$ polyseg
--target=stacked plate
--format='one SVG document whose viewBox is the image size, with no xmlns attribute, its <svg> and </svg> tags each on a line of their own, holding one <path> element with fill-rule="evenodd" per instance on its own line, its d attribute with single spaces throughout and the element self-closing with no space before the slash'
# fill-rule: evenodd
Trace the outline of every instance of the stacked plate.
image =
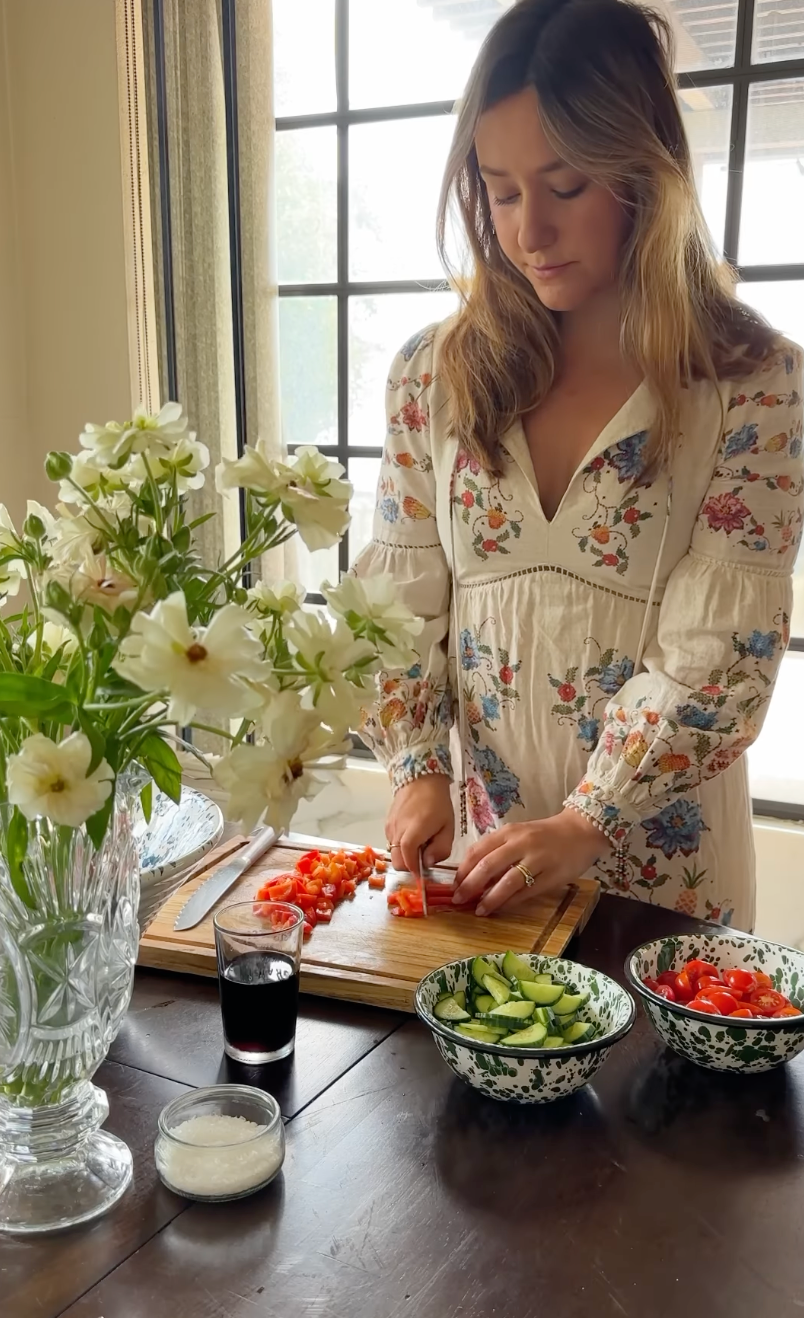
<svg viewBox="0 0 804 1318">
<path fill-rule="evenodd" d="M 160 908 L 186 879 L 190 870 L 220 839 L 224 826 L 223 816 L 217 804 L 197 790 L 184 786 L 179 805 L 154 787 L 151 819 L 147 824 L 141 810 L 135 821 L 134 830 L 139 852 L 141 892 L 138 914 L 141 934 L 145 930 Z"/>
</svg>

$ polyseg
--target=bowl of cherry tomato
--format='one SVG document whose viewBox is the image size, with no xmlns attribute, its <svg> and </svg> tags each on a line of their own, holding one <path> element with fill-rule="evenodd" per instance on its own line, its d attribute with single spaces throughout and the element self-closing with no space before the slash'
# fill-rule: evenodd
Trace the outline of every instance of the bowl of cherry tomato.
<svg viewBox="0 0 804 1318">
<path fill-rule="evenodd" d="M 629 985 L 638 996 L 651 1023 L 664 1042 L 683 1057 L 713 1070 L 753 1073 L 767 1071 L 788 1061 L 804 1049 L 804 952 L 738 932 L 713 930 L 704 934 L 674 936 L 648 942 L 636 948 L 626 960 L 625 969 Z"/>
</svg>

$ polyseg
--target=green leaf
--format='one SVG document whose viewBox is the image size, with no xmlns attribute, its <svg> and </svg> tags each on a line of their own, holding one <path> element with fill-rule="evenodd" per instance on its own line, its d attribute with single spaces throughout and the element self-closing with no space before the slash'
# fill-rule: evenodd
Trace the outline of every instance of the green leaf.
<svg viewBox="0 0 804 1318">
<path fill-rule="evenodd" d="M 75 707 L 67 698 L 64 686 L 30 674 L 10 673 L 0 673 L 0 715 L 35 719 L 42 717 L 65 723 L 73 722 L 76 712 Z"/>
<path fill-rule="evenodd" d="M 674 960 L 677 948 L 676 939 L 669 938 L 663 945 L 657 959 L 657 970 L 660 975 L 670 969 Z"/>
<path fill-rule="evenodd" d="M 146 823 L 150 823 L 152 811 L 152 791 L 153 785 L 151 781 L 148 781 L 141 790 L 140 795 L 140 799 Z"/>
<path fill-rule="evenodd" d="M 28 827 L 27 820 L 15 806 L 6 834 L 6 854 L 11 881 L 17 895 L 31 910 L 36 904 L 22 868 L 27 851 L 28 839 Z"/>
<path fill-rule="evenodd" d="M 90 716 L 85 713 L 82 709 L 78 709 L 77 715 L 80 726 L 90 743 L 92 754 L 87 776 L 91 775 L 99 765 L 105 754 L 106 748 L 106 739 L 100 729 Z"/>
<path fill-rule="evenodd" d="M 99 850 L 103 842 L 111 815 L 114 808 L 115 795 L 113 791 L 102 808 L 86 821 L 86 828 L 95 848 Z"/>
<path fill-rule="evenodd" d="M 181 767 L 174 750 L 155 732 L 150 732 L 137 747 L 137 757 L 153 778 L 159 788 L 178 804 L 181 796 Z"/>
</svg>

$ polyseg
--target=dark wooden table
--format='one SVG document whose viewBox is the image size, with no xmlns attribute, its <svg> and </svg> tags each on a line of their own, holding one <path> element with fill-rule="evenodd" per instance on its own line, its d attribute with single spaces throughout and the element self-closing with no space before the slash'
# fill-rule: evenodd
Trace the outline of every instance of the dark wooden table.
<svg viewBox="0 0 804 1318">
<path fill-rule="evenodd" d="M 664 1050 L 643 1016 L 585 1091 L 549 1107 L 516 1108 L 486 1099 L 454 1079 L 419 1022 L 387 1012 L 309 999 L 303 1004 L 295 1061 L 253 1073 L 224 1061 L 215 984 L 141 971 L 127 1022 L 98 1078 L 111 1098 L 110 1128 L 128 1141 L 135 1158 L 135 1185 L 108 1219 L 47 1241 L 0 1241 L 0 1315 L 4 1318 L 385 1318 L 688 1318 L 801 1318 L 804 1313 L 804 1056 L 779 1072 L 752 1078 L 722 1077 L 699 1070 Z M 184 1089 L 230 1077 L 261 1084 L 279 1098 L 289 1127 L 284 1175 L 260 1195 L 225 1206 L 189 1205 L 157 1182 L 152 1151 L 158 1111 Z M 607 896 L 569 954 L 622 980 L 624 955 L 643 939 L 694 928 L 695 921 L 658 909 Z"/>
</svg>

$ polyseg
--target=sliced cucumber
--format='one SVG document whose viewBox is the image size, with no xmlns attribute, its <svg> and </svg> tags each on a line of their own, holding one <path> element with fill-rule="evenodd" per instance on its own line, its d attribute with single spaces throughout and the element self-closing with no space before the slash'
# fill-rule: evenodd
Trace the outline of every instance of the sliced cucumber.
<svg viewBox="0 0 804 1318">
<path fill-rule="evenodd" d="M 578 1021 L 564 1031 L 563 1037 L 565 1044 L 573 1044 L 582 1042 L 591 1037 L 594 1032 L 594 1027 L 591 1022 Z"/>
<path fill-rule="evenodd" d="M 589 993 L 580 993 L 574 994 L 564 991 L 553 1007 L 554 1012 L 558 1016 L 567 1015 L 576 1012 L 582 1007 L 586 1005 L 589 1000 Z"/>
<path fill-rule="evenodd" d="M 563 986 L 550 984 L 540 984 L 532 982 L 521 982 L 521 989 L 524 997 L 534 1003 L 541 1006 L 553 1006 L 556 1010 L 556 1004 L 566 996 Z"/>
<path fill-rule="evenodd" d="M 483 993 L 475 997 L 473 1005 L 475 1015 L 488 1012 L 497 1004 L 491 994 Z"/>
<path fill-rule="evenodd" d="M 466 990 L 458 990 L 453 995 L 455 1000 L 462 1008 L 466 1008 Z"/>
<path fill-rule="evenodd" d="M 537 1023 L 532 1023 L 524 1029 L 509 1034 L 506 1039 L 506 1043 L 516 1047 L 538 1047 L 543 1046 L 547 1033 L 545 1026 Z"/>
<path fill-rule="evenodd" d="M 511 981 L 532 981 L 536 979 L 536 974 L 522 957 L 509 950 L 504 954 L 502 965 L 503 974 Z"/>
<path fill-rule="evenodd" d="M 544 1025 L 549 1029 L 553 1023 L 553 1014 L 548 1008 L 536 1006 L 534 1010 L 533 1019 Z"/>
<path fill-rule="evenodd" d="M 469 1014 L 463 1007 L 462 1008 L 452 995 L 437 1002 L 433 1010 L 435 1017 L 440 1020 L 450 1022 L 466 1022 L 471 1019 Z"/>
<path fill-rule="evenodd" d="M 566 1046 L 567 1042 L 561 1035 L 547 1035 L 542 1046 L 546 1049 L 553 1049 Z M 457 1027 L 461 1029 L 466 1027 Z"/>
<path fill-rule="evenodd" d="M 533 1015 L 534 1007 L 532 1003 L 524 1002 L 509 1001 L 493 1008 L 489 1015 L 495 1019 L 517 1020 L 521 1021 L 529 1019 Z"/>
<path fill-rule="evenodd" d="M 486 975 L 498 974 L 497 967 L 493 963 L 482 957 L 476 957 L 472 964 L 472 977 L 478 985 L 483 986 L 483 980 Z"/>
<path fill-rule="evenodd" d="M 551 973 L 541 973 L 536 975 L 535 975 L 532 982 L 544 984 L 549 984 L 553 982 Z"/>
<path fill-rule="evenodd" d="M 480 1042 L 491 1043 L 496 1043 L 506 1036 L 504 1032 L 487 1028 L 479 1024 L 471 1023 L 459 1023 L 455 1028 L 457 1033 Z"/>
<path fill-rule="evenodd" d="M 486 990 L 494 999 L 498 1005 L 506 1002 L 510 999 L 511 993 L 510 986 L 494 974 L 486 974 L 483 979 L 483 986 Z"/>
</svg>

